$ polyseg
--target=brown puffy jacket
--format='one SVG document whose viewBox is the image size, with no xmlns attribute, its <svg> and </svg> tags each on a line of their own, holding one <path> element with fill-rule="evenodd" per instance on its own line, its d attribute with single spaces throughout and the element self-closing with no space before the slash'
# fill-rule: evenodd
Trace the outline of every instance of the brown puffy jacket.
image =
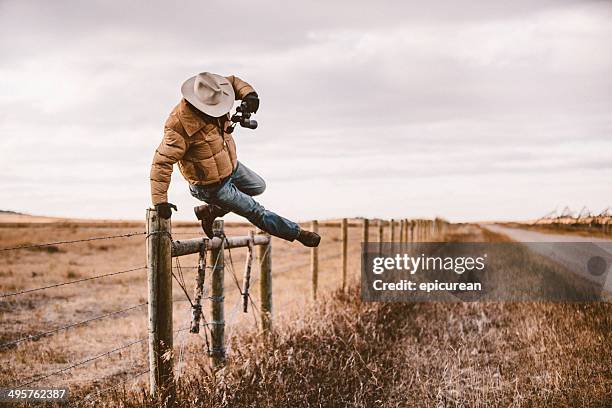
<svg viewBox="0 0 612 408">
<path fill-rule="evenodd" d="M 152 201 L 153 205 L 168 201 L 167 193 L 170 182 L 174 164 L 178 162 L 179 168 L 183 176 L 190 184 L 201 185 L 207 185 L 217 183 L 230 175 L 237 165 L 236 147 L 233 137 L 224 131 L 229 124 L 229 114 L 219 119 L 207 117 L 189 104 L 183 99 L 171 112 L 165 124 L 163 140 L 155 152 L 150 175 Z M 227 77 L 234 89 L 236 100 L 242 99 L 254 90 L 249 84 L 235 76 Z"/>
</svg>

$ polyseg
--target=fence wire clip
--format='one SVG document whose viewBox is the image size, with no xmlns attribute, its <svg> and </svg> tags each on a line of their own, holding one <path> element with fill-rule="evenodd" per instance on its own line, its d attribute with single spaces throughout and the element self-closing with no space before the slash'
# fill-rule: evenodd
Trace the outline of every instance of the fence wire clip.
<svg viewBox="0 0 612 408">
<path fill-rule="evenodd" d="M 211 296 L 208 298 L 212 301 L 210 302 L 222 302 L 224 300 L 225 296 L 223 295 L 219 296 Z"/>
<path fill-rule="evenodd" d="M 147 232 L 146 239 L 153 235 L 166 235 L 172 240 L 174 239 L 169 231 L 152 231 L 148 233 Z"/>
<path fill-rule="evenodd" d="M 208 350 L 208 355 L 211 356 L 218 354 L 225 355 L 226 352 L 226 348 L 222 347 L 223 348 L 210 348 L 209 352 Z"/>
</svg>

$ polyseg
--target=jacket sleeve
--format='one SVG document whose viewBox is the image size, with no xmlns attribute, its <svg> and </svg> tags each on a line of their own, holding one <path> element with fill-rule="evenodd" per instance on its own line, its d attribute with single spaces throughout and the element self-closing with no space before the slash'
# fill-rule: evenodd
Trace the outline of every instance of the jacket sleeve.
<svg viewBox="0 0 612 408">
<path fill-rule="evenodd" d="M 236 76 L 233 75 L 226 77 L 230 82 L 235 92 L 235 99 L 240 100 L 250 93 L 255 92 L 254 88 L 249 84 Z"/>
<path fill-rule="evenodd" d="M 150 175 L 151 193 L 153 206 L 154 205 L 168 201 L 167 197 L 167 193 L 171 179 L 171 175 L 173 170 L 173 165 L 179 161 L 184 155 L 187 149 L 187 145 L 184 137 L 174 130 L 166 127 L 164 131 L 164 136 L 162 141 L 154 154 Z"/>
</svg>

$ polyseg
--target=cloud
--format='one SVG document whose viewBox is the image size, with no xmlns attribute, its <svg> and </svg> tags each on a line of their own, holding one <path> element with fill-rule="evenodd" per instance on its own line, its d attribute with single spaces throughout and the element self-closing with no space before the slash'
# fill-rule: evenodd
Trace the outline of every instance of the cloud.
<svg viewBox="0 0 612 408">
<path fill-rule="evenodd" d="M 239 157 L 271 181 L 263 201 L 272 208 L 291 208 L 290 215 L 300 218 L 348 215 L 337 211 L 347 208 L 357 216 L 369 210 L 388 216 L 410 216 L 416 199 L 434 206 L 437 214 L 469 219 L 481 218 L 486 206 L 503 209 L 498 216 L 526 217 L 548 211 L 547 197 L 572 204 L 574 192 L 561 185 L 525 190 L 525 179 L 550 183 L 550 176 L 573 181 L 583 172 L 594 186 L 604 184 L 611 174 L 609 159 L 612 125 L 612 55 L 609 51 L 611 4 L 603 2 L 553 1 L 520 1 L 510 2 L 469 1 L 407 2 L 313 2 L 303 3 L 243 2 L 183 2 L 180 8 L 167 2 L 129 2 L 120 6 L 105 1 L 52 3 L 29 1 L 0 2 L 0 138 L 0 170 L 5 176 L 0 196 L 11 197 L 12 209 L 72 216 L 86 216 L 96 206 L 120 197 L 124 205 L 110 208 L 108 216 L 139 218 L 148 203 L 148 167 L 167 114 L 180 98 L 179 85 L 188 76 L 201 70 L 240 75 L 255 85 L 262 98 L 258 131 L 237 130 Z M 484 175 L 501 178 L 510 187 L 499 190 L 484 182 L 480 205 L 472 205 L 470 197 L 449 201 L 427 183 L 434 179 L 452 186 L 471 186 Z M 170 194 L 185 208 L 193 204 L 177 171 Z M 392 187 L 403 188 L 400 180 L 419 180 L 419 197 Z M 536 207 L 497 205 L 511 201 L 519 194 L 528 195 Z M 611 200 L 611 193 L 593 188 L 592 207 Z M 410 197 L 410 207 L 388 204 L 395 197 Z M 305 196 L 320 197 L 329 193 L 324 205 L 310 202 Z M 454 194 L 474 194 L 471 188 Z M 371 193 L 367 201 L 362 200 L 364 190 Z"/>
</svg>

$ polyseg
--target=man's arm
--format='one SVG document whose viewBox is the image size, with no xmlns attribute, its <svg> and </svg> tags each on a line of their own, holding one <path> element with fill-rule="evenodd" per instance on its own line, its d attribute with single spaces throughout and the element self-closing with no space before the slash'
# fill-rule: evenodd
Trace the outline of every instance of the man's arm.
<svg viewBox="0 0 612 408">
<path fill-rule="evenodd" d="M 235 92 L 235 100 L 242 100 L 246 96 L 251 93 L 255 93 L 256 92 L 252 86 L 238 77 L 233 75 L 227 77 Z"/>
<path fill-rule="evenodd" d="M 187 149 L 187 144 L 183 137 L 178 133 L 170 128 L 166 127 L 164 131 L 164 136 L 162 141 L 154 154 L 153 161 L 151 168 L 150 176 L 152 203 L 155 205 L 168 202 L 167 193 L 171 179 L 171 175 L 173 170 L 173 165 L 179 161 L 184 155 Z"/>
</svg>

